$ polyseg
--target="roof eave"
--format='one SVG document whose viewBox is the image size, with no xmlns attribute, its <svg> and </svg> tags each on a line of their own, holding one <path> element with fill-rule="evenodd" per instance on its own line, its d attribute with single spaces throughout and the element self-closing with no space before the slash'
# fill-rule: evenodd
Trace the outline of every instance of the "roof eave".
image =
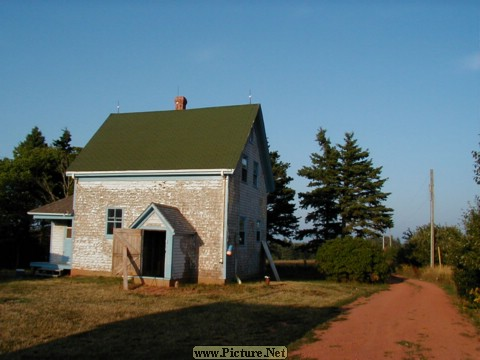
<svg viewBox="0 0 480 360">
<path fill-rule="evenodd" d="M 234 173 L 234 169 L 182 169 L 180 170 L 133 170 L 111 171 L 67 171 L 66 175 L 72 177 L 105 177 L 128 176 L 201 176 L 224 175 L 230 175 Z"/>
<path fill-rule="evenodd" d="M 70 220 L 74 218 L 74 215 L 69 213 L 65 214 L 61 213 L 45 213 L 27 212 L 28 215 L 32 215 L 35 220 Z"/>
</svg>

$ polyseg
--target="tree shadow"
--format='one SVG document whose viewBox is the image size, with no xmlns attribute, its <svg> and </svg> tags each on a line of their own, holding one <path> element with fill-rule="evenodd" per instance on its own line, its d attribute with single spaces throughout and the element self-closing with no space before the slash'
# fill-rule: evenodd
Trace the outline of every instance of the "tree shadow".
<svg viewBox="0 0 480 360">
<path fill-rule="evenodd" d="M 398 275 L 394 275 L 396 274 L 392 275 L 391 275 L 387 281 L 386 280 L 387 284 L 396 284 L 403 283 L 406 279 L 405 277 Z"/>
<path fill-rule="evenodd" d="M 323 308 L 250 304 L 231 302 L 219 302 L 211 304 L 190 307 L 107 324 L 87 332 L 80 333 L 29 348 L 2 355 L 6 359 L 36 359 L 45 358 L 54 359 L 67 358 L 72 359 L 97 358 L 138 359 L 152 358 L 163 359 L 192 359 L 193 347 L 199 345 L 222 345 L 229 346 L 238 345 L 285 346 L 305 336 L 309 331 L 341 314 L 343 310 L 338 307 L 323 307 Z"/>
</svg>

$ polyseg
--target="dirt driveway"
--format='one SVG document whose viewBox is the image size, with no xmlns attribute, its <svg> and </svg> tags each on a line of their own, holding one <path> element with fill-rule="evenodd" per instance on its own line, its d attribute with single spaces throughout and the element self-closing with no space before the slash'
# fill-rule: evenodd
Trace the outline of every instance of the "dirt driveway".
<svg viewBox="0 0 480 360">
<path fill-rule="evenodd" d="M 334 321 L 328 329 L 316 332 L 317 341 L 307 345 L 288 355 L 299 355 L 303 359 L 358 359 L 362 360 L 383 359 L 480 359 L 480 337 L 474 326 L 460 315 L 444 291 L 431 283 L 411 279 L 391 285 L 390 290 L 378 293 L 367 299 L 361 299 L 349 306 L 346 313 L 338 321 Z"/>
</svg>

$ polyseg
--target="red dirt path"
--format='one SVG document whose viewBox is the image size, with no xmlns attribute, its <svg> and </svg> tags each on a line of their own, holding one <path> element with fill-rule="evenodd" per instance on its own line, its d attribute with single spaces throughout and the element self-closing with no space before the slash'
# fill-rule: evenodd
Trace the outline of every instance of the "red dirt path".
<svg viewBox="0 0 480 360">
<path fill-rule="evenodd" d="M 299 355 L 303 359 L 359 359 L 363 360 L 386 359 L 446 359 L 451 360 L 480 359 L 480 337 L 474 326 L 459 313 L 443 290 L 431 283 L 411 279 L 391 285 L 390 290 L 378 293 L 366 299 L 361 299 L 350 305 L 341 320 L 332 322 L 328 329 L 316 331 L 317 342 L 305 345 L 289 355 Z"/>
</svg>

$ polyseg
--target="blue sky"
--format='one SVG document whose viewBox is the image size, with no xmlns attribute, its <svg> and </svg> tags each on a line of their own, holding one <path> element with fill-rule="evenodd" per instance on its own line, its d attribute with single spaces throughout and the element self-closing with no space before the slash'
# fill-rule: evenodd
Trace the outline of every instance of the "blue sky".
<svg viewBox="0 0 480 360">
<path fill-rule="evenodd" d="M 353 131 L 361 147 L 369 150 L 374 165 L 383 167 L 382 177 L 389 178 L 383 190 L 391 192 L 387 205 L 394 209 L 395 228 L 389 233 L 399 237 L 406 229 L 429 223 L 429 170 L 435 170 L 436 222 L 441 225 L 455 225 L 460 222 L 462 213 L 480 192 L 473 180 L 472 150 L 480 150 L 480 2 L 476 1 L 184 1 L 6 1 L 0 1 L 0 157 L 11 157 L 13 148 L 37 125 L 49 142 L 59 137 L 63 128 L 71 130 L 74 145 L 84 146 L 106 117 L 120 106 L 120 112 L 172 110 L 176 94 L 187 96 L 189 108 L 218 106 L 248 103 L 250 91 L 253 103 L 261 103 L 271 149 L 279 151 L 282 160 L 291 164 L 292 187 L 299 192 L 306 190 L 306 181 L 296 175 L 298 169 L 310 163 L 310 153 L 319 151 L 315 138 L 318 128 L 325 128 L 333 143 L 341 143 L 345 132 Z"/>
</svg>

